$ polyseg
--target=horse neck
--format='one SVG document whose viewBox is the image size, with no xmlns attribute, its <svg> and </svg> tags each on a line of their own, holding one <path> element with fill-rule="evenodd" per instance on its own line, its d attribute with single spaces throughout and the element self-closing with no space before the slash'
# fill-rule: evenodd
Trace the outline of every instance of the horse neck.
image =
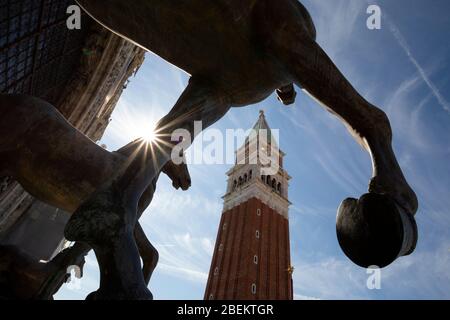
<svg viewBox="0 0 450 320">
<path fill-rule="evenodd" d="M 117 150 L 115 152 L 120 154 L 128 158 L 129 157 L 136 154 L 136 153 L 140 151 L 139 149 L 142 149 L 143 142 L 144 144 L 142 137 L 131 142 Z"/>
</svg>

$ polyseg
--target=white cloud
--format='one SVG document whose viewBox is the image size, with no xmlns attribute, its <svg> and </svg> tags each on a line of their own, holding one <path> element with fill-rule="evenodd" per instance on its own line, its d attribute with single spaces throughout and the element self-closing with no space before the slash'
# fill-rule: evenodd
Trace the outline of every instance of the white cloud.
<svg viewBox="0 0 450 320">
<path fill-rule="evenodd" d="M 298 294 L 295 294 L 294 292 L 294 300 L 321 300 L 321 299 L 314 297 L 306 296 Z"/>
<path fill-rule="evenodd" d="M 422 67 L 415 58 L 401 33 L 393 31 L 401 47 L 419 73 L 404 79 L 396 88 L 377 87 L 372 84 L 363 86 L 365 77 L 348 57 L 349 49 L 346 45 L 351 41 L 357 41 L 357 23 L 367 8 L 360 0 L 337 0 L 332 2 L 326 1 L 305 1 L 309 8 L 318 13 L 314 18 L 318 29 L 319 41 L 360 91 L 375 96 L 381 101 L 387 101 L 387 110 L 395 126 L 395 140 L 401 142 L 403 152 L 398 156 L 402 164 L 408 171 L 408 177 L 419 191 L 423 211 L 418 218 L 421 225 L 426 225 L 428 231 L 438 230 L 440 235 L 450 224 L 448 187 L 419 168 L 416 159 L 418 153 L 442 148 L 442 142 L 433 142 L 425 131 L 430 129 L 420 120 L 429 99 L 437 98 L 444 109 L 448 109 L 448 103 L 430 79 L 430 70 Z M 157 271 L 176 278 L 179 286 L 187 285 L 186 281 L 199 285 L 206 284 L 217 229 L 222 207 L 220 196 L 221 187 L 225 185 L 225 170 L 191 166 L 194 187 L 190 192 L 173 191 L 167 183 L 167 179 L 162 177 L 153 202 L 142 219 L 142 224 L 149 237 L 161 253 Z M 286 120 L 301 131 L 315 149 L 317 162 L 330 179 L 348 193 L 358 193 L 367 184 L 369 173 L 368 158 L 359 158 L 358 148 L 345 131 L 339 121 L 321 110 L 297 111 L 305 106 L 301 104 L 292 109 L 282 109 L 281 113 Z M 449 297 L 449 250 L 448 237 L 445 231 L 445 237 L 436 239 L 432 232 L 421 233 L 419 247 L 413 255 L 399 260 L 383 272 L 383 287 L 380 298 L 387 296 L 396 298 L 413 297 Z M 380 297 L 366 288 L 367 275 L 364 269 L 358 268 L 340 254 L 324 259 L 317 247 L 304 245 L 309 251 L 293 257 L 295 261 L 294 286 L 296 299 L 359 299 Z M 136 126 L 138 119 L 144 119 L 141 110 L 154 112 L 154 118 L 142 121 L 142 127 L 166 114 L 187 82 L 184 74 L 172 66 L 164 70 L 155 64 L 148 64 L 148 71 L 133 83 L 151 92 L 139 92 L 131 101 L 125 94 L 116 110 L 108 136 L 125 144 L 133 138 L 122 128 Z M 328 215 L 336 209 L 321 204 L 301 204 L 291 210 L 301 212 L 298 220 L 306 230 L 312 226 L 303 223 L 310 218 L 328 219 Z M 255 120 L 238 108 L 227 115 L 226 120 L 236 128 Z M 89 259 L 86 275 L 88 292 L 96 289 L 98 282 L 94 274 L 95 264 Z M 414 96 L 422 81 L 427 85 L 431 93 L 415 104 Z M 301 153 L 288 152 L 290 157 L 302 157 Z M 298 234 L 293 233 L 293 241 L 298 241 Z M 313 261 L 304 260 L 305 255 Z M 352 160 L 338 162 L 337 159 Z M 436 243 L 443 243 L 436 249 Z"/>
<path fill-rule="evenodd" d="M 318 262 L 310 263 L 306 263 L 298 260 L 295 264 L 297 271 L 293 273 L 294 290 L 297 295 L 306 296 L 312 296 L 321 299 L 368 299 L 369 293 L 366 284 L 366 274 L 364 270 L 354 266 L 347 261 L 334 258 L 328 258 Z"/>
<path fill-rule="evenodd" d="M 158 270 L 168 275 L 174 276 L 178 278 L 195 282 L 205 283 L 205 286 L 208 277 L 207 273 L 196 270 L 189 269 L 184 267 L 176 266 L 172 264 L 171 264 L 162 263 L 158 264 Z"/>
<path fill-rule="evenodd" d="M 207 275 L 211 261 L 217 228 L 222 206 L 220 198 L 211 197 L 204 194 L 194 194 L 190 191 L 185 192 L 164 189 L 169 186 L 165 185 L 156 192 L 154 201 L 144 214 L 141 223 L 145 231 L 159 252 L 160 260 L 156 270 L 177 278 L 206 284 Z M 216 220 L 217 224 L 211 224 L 211 220 Z"/>
<path fill-rule="evenodd" d="M 310 1 L 303 1 L 305 5 L 310 11 L 314 17 L 314 22 L 317 30 L 318 42 L 325 45 L 328 53 L 332 56 L 339 55 L 345 47 L 346 42 L 350 40 L 354 34 L 354 30 L 357 26 L 358 18 L 365 13 L 365 7 L 361 0 L 335 0 L 332 5 L 327 1 Z"/>
<path fill-rule="evenodd" d="M 388 22 L 391 31 L 393 35 L 401 47 L 404 51 L 410 61 L 414 66 L 418 72 L 421 78 L 426 84 L 429 88 L 443 109 L 449 113 L 450 113 L 450 104 L 440 92 L 436 85 L 432 81 L 423 68 L 414 56 L 406 40 L 402 34 L 399 29 L 391 20 L 386 18 Z"/>
</svg>

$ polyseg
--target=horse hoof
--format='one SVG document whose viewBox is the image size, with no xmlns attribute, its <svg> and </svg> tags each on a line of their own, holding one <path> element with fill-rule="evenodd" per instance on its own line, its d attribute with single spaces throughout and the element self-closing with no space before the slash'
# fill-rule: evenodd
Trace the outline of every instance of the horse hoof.
<svg viewBox="0 0 450 320">
<path fill-rule="evenodd" d="M 365 268 L 372 266 L 385 267 L 389 265 L 399 257 L 410 254 L 414 251 L 417 241 L 417 226 L 413 216 L 405 211 L 399 206 L 395 202 L 392 198 L 387 195 L 372 193 L 364 194 L 359 200 L 349 198 L 343 201 L 338 210 L 336 226 L 337 236 L 341 248 L 348 258 L 358 265 Z"/>
<path fill-rule="evenodd" d="M 291 84 L 284 87 L 277 89 L 276 92 L 278 96 L 278 100 L 286 106 L 288 106 L 294 104 L 296 99 L 297 94 L 294 88 L 293 84 Z"/>
</svg>

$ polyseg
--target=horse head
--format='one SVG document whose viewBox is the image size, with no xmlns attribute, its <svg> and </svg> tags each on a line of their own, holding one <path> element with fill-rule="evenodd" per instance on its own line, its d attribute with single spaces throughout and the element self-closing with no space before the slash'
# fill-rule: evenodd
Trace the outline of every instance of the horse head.
<svg viewBox="0 0 450 320">
<path fill-rule="evenodd" d="M 179 189 L 186 190 L 191 186 L 191 179 L 189 171 L 185 161 L 180 164 L 176 164 L 170 160 L 162 169 L 162 173 L 163 172 L 172 180 L 172 184 L 175 189 Z"/>
</svg>

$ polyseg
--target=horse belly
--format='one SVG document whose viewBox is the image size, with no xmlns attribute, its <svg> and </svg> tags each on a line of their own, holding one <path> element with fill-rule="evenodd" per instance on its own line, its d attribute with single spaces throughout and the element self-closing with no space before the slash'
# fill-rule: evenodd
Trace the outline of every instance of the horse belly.
<svg viewBox="0 0 450 320">
<path fill-rule="evenodd" d="M 65 210 L 72 211 L 91 193 L 92 193 L 101 181 L 111 176 L 114 167 L 120 159 L 97 145 L 71 125 L 51 104 L 39 99 L 23 95 L 0 95 L 0 151 L 0 155 L 8 155 L 9 161 L 2 161 L 1 164 L 7 167 L 5 171 L 10 174 L 31 194 L 40 200 Z"/>
<path fill-rule="evenodd" d="M 84 9 L 99 22 L 114 32 L 157 55 L 191 74 L 200 73 L 205 70 L 215 69 L 230 59 L 237 58 L 249 48 L 248 40 L 244 35 L 243 24 L 236 24 L 227 1 L 181 0 L 177 1 L 157 0 L 135 0 L 131 1 L 115 0 L 78 0 Z"/>
</svg>

